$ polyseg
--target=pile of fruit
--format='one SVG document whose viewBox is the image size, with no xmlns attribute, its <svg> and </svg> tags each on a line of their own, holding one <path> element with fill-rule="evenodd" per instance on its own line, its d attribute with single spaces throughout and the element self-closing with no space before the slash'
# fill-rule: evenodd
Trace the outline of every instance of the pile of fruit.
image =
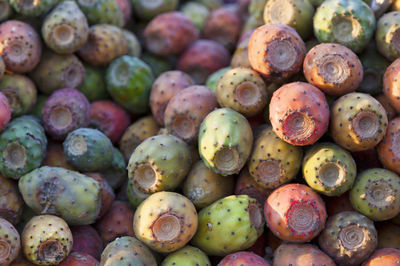
<svg viewBox="0 0 400 266">
<path fill-rule="evenodd" d="M 190 0 L 0 0 L 0 265 L 125 266 L 212 266 L 265 266 L 398 265 L 400 261 L 400 84 L 400 0 Z"/>
</svg>

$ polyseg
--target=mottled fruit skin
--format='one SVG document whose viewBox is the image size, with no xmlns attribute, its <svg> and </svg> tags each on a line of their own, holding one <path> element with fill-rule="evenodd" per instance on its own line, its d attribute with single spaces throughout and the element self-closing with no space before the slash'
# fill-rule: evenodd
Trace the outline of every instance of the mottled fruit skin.
<svg viewBox="0 0 400 266">
<path fill-rule="evenodd" d="M 114 240 L 118 237 L 127 236 L 135 236 L 132 225 L 133 223 L 134 211 L 130 207 L 128 203 L 120 201 L 114 201 L 110 209 L 101 219 L 96 222 L 96 228 L 99 233 L 105 246 L 109 243 Z"/>
<path fill-rule="evenodd" d="M 326 254 L 317 247 L 313 245 L 309 244 L 281 244 L 274 252 L 273 266 L 289 265 L 296 266 L 310 265 L 323 266 L 336 266 L 335 262 Z"/>
<path fill-rule="evenodd" d="M 372 10 L 365 2 L 357 0 L 330 0 L 328 1 L 324 1 L 317 9 L 313 19 L 314 30 L 314 34 L 320 42 L 327 43 L 337 43 L 345 46 L 357 53 L 361 52 L 366 46 L 372 38 L 376 23 L 374 14 Z"/>
<path fill-rule="evenodd" d="M 68 163 L 64 153 L 62 142 L 57 141 L 49 140 L 46 151 L 46 155 L 42 163 L 42 166 L 46 166 L 59 167 L 69 170 L 75 170 L 73 166 Z"/>
<path fill-rule="evenodd" d="M 164 191 L 155 193 L 142 202 L 136 210 L 135 213 L 133 226 L 136 237 L 157 252 L 172 252 L 177 250 L 186 245 L 193 238 L 198 226 L 198 217 L 195 207 L 189 199 L 177 193 Z"/>
<path fill-rule="evenodd" d="M 248 53 L 248 58 L 252 68 L 264 76 L 267 80 L 274 81 L 281 81 L 294 75 L 301 69 L 306 51 L 305 43 L 294 29 L 288 26 L 281 24 L 268 24 L 258 27 L 252 34 L 249 42 Z"/>
<path fill-rule="evenodd" d="M 0 92 L 0 132 L 4 130 L 10 121 L 11 120 L 11 116 L 12 110 L 9 102 L 7 98 L 4 94 Z M 1 83 L 1 79 L 0 77 L 0 81 Z"/>
<path fill-rule="evenodd" d="M 384 222 L 386 223 L 381 223 L 376 226 L 376 228 L 378 232 L 378 243 L 377 247 L 378 249 L 383 248 L 400 248 L 400 226 L 394 224 L 390 222 Z"/>
<path fill-rule="evenodd" d="M 178 0 L 164 0 L 155 2 L 150 4 L 145 0 L 130 0 L 132 1 L 132 5 L 135 16 L 143 20 L 147 21 L 160 14 L 175 10 L 178 6 L 179 2 Z"/>
<path fill-rule="evenodd" d="M 377 24 L 376 35 L 375 35 L 377 47 L 380 53 L 388 59 L 388 60 L 393 61 L 400 57 L 400 51 L 399 47 L 400 43 L 398 39 L 399 38 L 400 30 L 399 24 L 400 22 L 400 11 L 393 11 L 383 15 L 378 21 Z"/>
<path fill-rule="evenodd" d="M 192 265 L 205 266 L 210 266 L 212 265 L 208 257 L 204 252 L 197 248 L 188 245 L 183 248 L 177 251 L 172 253 L 165 258 L 162 263 L 161 266 L 162 266 L 184 265 L 188 264 Z"/>
<path fill-rule="evenodd" d="M 357 90 L 363 79 L 363 67 L 357 55 L 351 50 L 343 45 L 330 43 L 323 43 L 313 47 L 307 54 L 303 63 L 303 68 L 304 74 L 308 82 L 317 87 L 327 94 L 330 95 L 341 95 Z"/>
<path fill-rule="evenodd" d="M 226 48 L 220 44 L 214 41 L 210 40 L 198 40 L 191 44 L 183 53 L 180 57 L 177 64 L 177 69 L 184 72 L 188 74 L 192 77 L 196 84 L 204 84 L 210 74 L 221 68 L 228 66 L 230 62 L 230 55 Z"/>
<path fill-rule="evenodd" d="M 381 221 L 388 220 L 395 217 L 400 211 L 400 177 L 395 173 L 385 169 L 377 168 L 372 168 L 361 173 L 357 178 L 350 192 L 350 200 L 355 210 L 375 221 Z"/>
<path fill-rule="evenodd" d="M 78 0 L 77 3 L 82 11 L 84 12 L 90 25 L 106 24 L 111 25 L 122 28 L 124 25 L 124 15 L 123 10 L 119 4 L 118 5 L 119 1 L 115 0 L 100 0 L 92 1 Z"/>
<path fill-rule="evenodd" d="M 113 154 L 111 164 L 108 168 L 102 171 L 102 175 L 107 181 L 112 188 L 115 189 L 119 188 L 127 178 L 126 162 L 125 161 L 123 155 L 120 150 L 116 149 L 118 148 L 113 147 Z"/>
<path fill-rule="evenodd" d="M 57 265 L 62 266 L 99 266 L 99 262 L 89 254 L 75 252 L 71 252 L 68 257 L 59 264 Z"/>
<path fill-rule="evenodd" d="M 386 134 L 381 143 L 379 144 L 377 149 L 380 160 L 385 167 L 386 168 L 399 174 L 400 174 L 400 148 L 398 145 L 400 138 L 400 118 L 398 117 L 389 122 L 388 125 Z"/>
<path fill-rule="evenodd" d="M 42 111 L 42 122 L 47 133 L 54 139 L 64 139 L 67 135 L 69 133 L 79 128 L 89 126 L 90 110 L 90 105 L 88 100 L 82 93 L 75 89 L 62 89 L 54 92 L 46 101 Z"/>
<path fill-rule="evenodd" d="M 21 217 L 23 206 L 23 201 L 18 190 L 17 184 L 12 180 L 4 177 L 0 175 L 0 217 L 6 220 L 15 225 L 19 223 Z"/>
<path fill-rule="evenodd" d="M 262 216 L 262 212 L 258 206 L 256 199 L 250 197 L 246 195 L 238 195 L 240 196 L 231 195 L 215 202 L 199 212 L 199 224 L 197 232 L 192 241 L 192 244 L 200 248 L 209 255 L 225 256 L 231 253 L 251 247 L 255 243 L 258 238 L 264 231 L 264 221 Z"/>
<path fill-rule="evenodd" d="M 157 77 L 152 86 L 150 96 L 150 107 L 155 120 L 156 120 L 159 125 L 164 126 L 164 116 L 165 110 L 171 98 L 180 91 L 194 84 L 194 80 L 187 74 L 177 70 L 172 71 L 168 71 L 163 73 Z"/>
<path fill-rule="evenodd" d="M 219 108 L 209 114 L 203 121 L 200 128 L 198 141 L 199 153 L 206 166 L 216 173 L 224 176 L 238 173 L 244 166 L 250 155 L 253 142 L 253 134 L 250 125 L 244 116 L 237 112 L 229 108 Z"/>
<path fill-rule="evenodd" d="M 62 217 L 70 225 L 83 225 L 93 223 L 97 218 L 101 210 L 102 196 L 101 186 L 98 182 L 91 178 L 74 171 L 67 170 L 62 168 L 43 166 L 21 177 L 19 181 L 19 189 L 26 204 L 37 213 L 56 215 Z"/>
<path fill-rule="evenodd" d="M 272 193 L 267 200 L 264 207 L 264 213 L 267 225 L 274 234 L 279 238 L 285 241 L 294 242 L 308 242 L 319 234 L 324 227 L 327 217 L 325 206 L 325 204 L 320 196 L 309 187 L 301 184 L 289 184 L 280 187 L 272 192 Z"/>
<path fill-rule="evenodd" d="M 160 56 L 177 55 L 184 51 L 186 47 L 199 38 L 199 31 L 188 17 L 180 12 L 174 11 L 161 14 L 156 17 L 148 23 L 143 33 L 146 48 L 152 53 Z"/>
<path fill-rule="evenodd" d="M 66 258 L 70 252 L 73 244 L 73 239 L 71 231 L 67 223 L 62 219 L 56 216 L 50 215 L 40 215 L 32 218 L 26 225 L 22 233 L 21 238 L 24 256 L 31 262 L 38 265 L 56 265 Z"/>
<path fill-rule="evenodd" d="M 0 264 L 3 265 L 9 265 L 12 261 L 16 259 L 20 251 L 21 247 L 20 236 L 18 232 L 12 224 L 8 221 L 0 217 L 0 243 L 1 247 Z"/>
<path fill-rule="evenodd" d="M 225 257 L 219 262 L 218 266 L 223 266 L 240 265 L 244 265 L 265 266 L 269 266 L 270 264 L 261 257 L 251 252 L 242 251 L 240 252 L 233 253 Z"/>
<path fill-rule="evenodd" d="M 399 86 L 397 81 L 400 75 L 400 58 L 398 59 L 397 59 L 386 69 L 383 80 L 383 90 L 385 95 L 388 99 L 390 103 L 395 109 L 397 113 L 400 113 L 400 100 L 398 96 L 400 92 L 400 86 Z"/>
<path fill-rule="evenodd" d="M 395 265 L 399 263 L 400 257 L 400 252 L 398 249 L 392 248 L 382 248 L 384 249 L 379 249 L 374 252 L 370 258 L 365 261 L 362 265 L 363 266 L 371 266 L 390 265 Z"/>
<path fill-rule="evenodd" d="M 115 195 L 114 191 L 103 176 L 102 174 L 98 173 L 83 173 L 84 175 L 89 177 L 95 180 L 100 184 L 102 197 L 101 195 L 101 208 L 100 212 L 98 216 L 99 218 L 104 216 L 110 209 L 115 199 Z"/>
<path fill-rule="evenodd" d="M 17 20 L 9 20 L 0 24 L 0 53 L 5 64 L 7 70 L 18 73 L 24 73 L 32 71 L 40 61 L 42 51 L 42 47 L 39 34 L 28 24 Z"/>
<path fill-rule="evenodd" d="M 80 226 L 71 226 L 71 230 L 73 238 L 73 244 L 71 252 L 75 252 L 88 254 L 99 261 L 103 248 L 103 243 L 98 233 L 92 226 L 88 225 L 82 225 Z"/>
<path fill-rule="evenodd" d="M 24 16 L 29 17 L 38 17 L 48 12 L 52 7 L 56 5 L 59 1 L 55 0 L 44 0 L 28 2 L 21 0 L 9 0 L 10 4 L 14 9 L 16 12 Z"/>
<path fill-rule="evenodd" d="M 350 151 L 362 151 L 370 149 L 376 146 L 384 137 L 388 123 L 387 115 L 385 110 L 381 104 L 374 98 L 367 94 L 354 92 L 344 95 L 337 99 L 331 107 L 330 134 L 337 144 Z"/>
<path fill-rule="evenodd" d="M 283 140 L 291 144 L 300 146 L 314 144 L 327 131 L 329 122 L 329 106 L 323 93 L 317 88 L 310 84 L 303 82 L 295 82 L 284 85 L 274 92 L 269 107 L 269 116 L 274 132 Z"/>
</svg>

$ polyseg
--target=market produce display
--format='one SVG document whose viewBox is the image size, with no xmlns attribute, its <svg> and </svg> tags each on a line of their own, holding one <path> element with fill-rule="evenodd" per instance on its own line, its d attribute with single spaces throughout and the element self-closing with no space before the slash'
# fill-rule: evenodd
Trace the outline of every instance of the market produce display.
<svg viewBox="0 0 400 266">
<path fill-rule="evenodd" d="M 59 0 L 0 0 L 0 266 L 62 265 L 67 266 L 391 266 L 400 265 L 400 0 Z"/>
</svg>

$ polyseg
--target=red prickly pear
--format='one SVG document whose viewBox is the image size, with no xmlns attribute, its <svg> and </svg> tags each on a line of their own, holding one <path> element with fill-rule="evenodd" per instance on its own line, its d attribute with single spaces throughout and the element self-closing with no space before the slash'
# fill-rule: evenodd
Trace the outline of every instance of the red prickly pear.
<svg viewBox="0 0 400 266">
<path fill-rule="evenodd" d="M 98 233 L 92 226 L 88 225 L 84 225 L 80 226 L 75 226 L 71 227 L 73 238 L 73 246 L 71 252 L 76 252 L 89 254 L 93 257 L 98 260 L 100 259 L 103 248 L 103 243 Z"/>
<path fill-rule="evenodd" d="M 270 264 L 261 257 L 251 252 L 241 251 L 239 252 L 233 253 L 227 256 L 222 259 L 218 265 L 219 266 L 223 266 L 242 265 L 263 266 L 269 266 Z"/>
<path fill-rule="evenodd" d="M 66 259 L 59 264 L 57 265 L 62 266 L 99 266 L 99 264 L 98 260 L 97 260 L 90 255 L 88 254 L 76 252 L 72 252 Z"/>
</svg>

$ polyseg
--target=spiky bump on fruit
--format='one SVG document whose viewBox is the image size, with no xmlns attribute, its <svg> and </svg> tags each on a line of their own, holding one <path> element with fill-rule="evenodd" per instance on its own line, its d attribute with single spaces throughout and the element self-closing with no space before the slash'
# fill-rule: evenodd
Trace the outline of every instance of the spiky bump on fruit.
<svg viewBox="0 0 400 266">
<path fill-rule="evenodd" d="M 386 69 L 383 80 L 383 90 L 385 95 L 388 99 L 390 103 L 395 109 L 399 114 L 400 112 L 400 99 L 399 95 L 400 91 L 400 87 L 398 84 L 398 80 L 400 76 L 400 58 L 398 59 L 397 59 Z"/>
<path fill-rule="evenodd" d="M 11 120 L 11 116 L 12 110 L 9 102 L 7 98 L 4 94 L 0 92 L 0 132 L 4 130 L 10 121 Z M 0 84 L 1 82 L 1 77 L 0 79 Z"/>
<path fill-rule="evenodd" d="M 9 19 L 13 13 L 13 9 L 8 0 L 0 0 L 0 22 L 1 22 L 5 21 Z"/>
<path fill-rule="evenodd" d="M 117 148 L 113 147 L 113 155 L 111 165 L 106 169 L 102 171 L 102 175 L 107 181 L 113 189 L 119 188 L 127 178 L 126 162 L 125 161 L 123 155 Z"/>
<path fill-rule="evenodd" d="M 248 162 L 249 172 L 259 186 L 269 189 L 274 189 L 290 181 L 295 178 L 301 167 L 301 162 L 303 155 L 301 147 L 294 146 L 281 140 L 273 131 L 272 127 L 269 126 L 259 133 L 255 141 L 253 150 Z"/>
<path fill-rule="evenodd" d="M 400 57 L 400 11 L 393 11 L 383 15 L 377 22 L 376 37 L 377 48 L 381 54 L 391 61 L 395 60 Z"/>
<path fill-rule="evenodd" d="M 81 61 L 76 56 L 72 54 L 66 55 L 60 55 L 47 50 L 44 54 L 38 66 L 32 71 L 30 75 L 37 85 L 40 91 L 45 94 L 50 94 L 57 90 L 66 88 L 70 88 L 75 89 L 81 86 L 83 83 L 85 75 L 85 69 Z"/>
<path fill-rule="evenodd" d="M 76 252 L 89 254 L 96 259 L 99 260 L 103 249 L 103 244 L 101 239 L 98 233 L 92 226 L 88 225 L 82 225 L 80 226 L 73 226 L 70 228 L 72 233 L 73 239 L 73 244 L 71 252 Z"/>
<path fill-rule="evenodd" d="M 249 248 L 253 245 L 264 230 L 264 220 L 256 199 L 250 197 L 246 195 L 231 195 L 215 202 L 207 207 L 202 209 L 199 213 L 199 222 L 198 229 L 195 236 L 193 237 L 192 244 L 198 247 L 208 254 L 211 255 L 224 256 L 234 252 Z"/>
<path fill-rule="evenodd" d="M 191 201 L 185 197 L 177 193 L 164 191 L 154 193 L 140 204 L 135 213 L 133 226 L 136 237 L 157 252 L 172 252 L 177 250 L 186 245 L 193 238 L 198 226 L 198 217 L 195 207 Z"/>
<path fill-rule="evenodd" d="M 274 255 L 273 264 L 274 266 L 287 265 L 296 266 L 313 265 L 336 266 L 335 262 L 326 254 L 323 252 L 316 246 L 309 244 L 297 244 L 283 243 L 275 250 Z"/>
<path fill-rule="evenodd" d="M 331 108 L 330 133 L 336 143 L 348 150 L 353 151 L 361 151 L 370 149 L 374 147 L 384 138 L 388 122 L 386 111 L 380 103 L 374 98 L 367 94 L 354 92 L 342 96 L 334 102 Z"/>
<path fill-rule="evenodd" d="M 128 30 L 122 29 L 123 34 L 126 39 L 128 43 L 129 51 L 128 55 L 132 56 L 133 57 L 140 57 L 142 53 L 142 48 L 141 44 L 138 39 L 134 33 Z"/>
<path fill-rule="evenodd" d="M 157 266 L 156 260 L 149 248 L 144 244 L 135 238 L 134 237 L 125 236 L 116 239 L 112 242 L 107 245 L 102 253 L 101 257 L 100 266 L 124 266 L 128 265 L 153 266 Z"/>
<path fill-rule="evenodd" d="M 378 243 L 377 247 L 378 249 L 383 248 L 400 248 L 400 226 L 394 224 L 390 222 L 382 222 L 384 223 L 377 224 L 376 227 L 378 234 Z"/>
<path fill-rule="evenodd" d="M 350 200 L 355 210 L 375 221 L 381 221 L 388 220 L 395 217 L 400 211 L 400 177 L 395 173 L 385 169 L 377 168 L 372 168 L 361 173 L 357 178 L 350 192 Z"/>
<path fill-rule="evenodd" d="M 251 152 L 253 141 L 253 135 L 251 127 L 245 117 L 239 113 L 229 108 L 220 108 L 207 115 L 207 117 L 202 122 L 199 133 L 198 144 L 200 156 L 207 167 L 214 171 L 216 173 L 224 176 L 238 173 L 244 166 Z"/>
<path fill-rule="evenodd" d="M 82 48 L 78 50 L 78 53 L 83 60 L 88 63 L 94 66 L 106 66 L 113 60 L 121 56 L 129 54 L 129 47 L 128 42 L 125 38 L 123 33 L 121 29 L 115 26 L 106 24 L 99 24 L 90 27 L 88 40 Z"/>
<path fill-rule="evenodd" d="M 242 251 L 240 252 L 236 252 L 224 257 L 219 263 L 218 266 L 222 266 L 241 265 L 264 266 L 269 266 L 270 264 L 265 260 L 261 257 L 253 253 L 253 252 Z"/>
<path fill-rule="evenodd" d="M 123 11 L 119 5 L 117 0 L 97 0 L 91 1 L 81 0 L 77 0 L 77 4 L 78 4 L 80 8 L 86 16 L 89 24 L 94 25 L 105 24 L 114 25 L 118 27 L 123 27 L 125 22 L 124 17 Z"/>
<path fill-rule="evenodd" d="M 18 190 L 17 184 L 13 181 L 0 175 L 0 217 L 5 219 L 13 224 L 18 224 L 20 220 L 22 212 L 23 206 L 23 201 Z"/>
<path fill-rule="evenodd" d="M 18 255 L 21 249 L 20 236 L 18 232 L 12 224 L 8 221 L 0 217 L 0 265 L 9 265 Z"/>
<path fill-rule="evenodd" d="M 397 117 L 389 122 L 386 134 L 382 141 L 379 145 L 377 150 L 379 155 L 379 159 L 386 168 L 399 174 L 400 174 L 400 117 Z"/>
<path fill-rule="evenodd" d="M 101 195 L 101 208 L 100 212 L 98 216 L 100 218 L 104 216 L 110 209 L 115 199 L 115 195 L 114 191 L 103 176 L 102 174 L 98 173 L 83 173 L 84 175 L 89 177 L 95 180 L 100 184 L 102 197 Z"/>
<path fill-rule="evenodd" d="M 252 68 L 264 76 L 269 80 L 275 81 L 279 81 L 292 76 L 300 70 L 302 66 L 306 51 L 305 43 L 294 29 L 288 26 L 281 24 L 268 24 L 259 27 L 253 32 L 249 42 L 248 53 L 249 61 Z"/>
<path fill-rule="evenodd" d="M 199 209 L 201 209 L 211 204 L 217 200 L 223 198 L 232 194 L 234 187 L 234 180 L 233 176 L 222 176 L 215 173 L 209 169 L 204 165 L 203 161 L 199 161 L 193 165 L 189 173 L 184 182 L 183 187 L 183 195 L 190 199 L 193 204 Z"/>
<path fill-rule="evenodd" d="M 363 266 L 372 266 L 391 265 L 395 265 L 399 264 L 400 257 L 400 253 L 399 249 L 391 248 L 382 248 L 384 249 L 379 249 L 374 252 L 371 257 L 366 260 L 362 265 Z"/>
<path fill-rule="evenodd" d="M 147 0 L 132 0 L 132 5 L 135 16 L 143 20 L 147 21 L 160 14 L 175 10 L 178 6 L 179 2 L 179 0 L 158 0 L 150 2 Z"/>
<path fill-rule="evenodd" d="M 280 187 L 272 192 L 265 203 L 264 212 L 267 225 L 276 236 L 285 241 L 294 242 L 308 242 L 319 234 L 324 227 L 326 221 L 327 215 L 324 202 L 320 196 L 309 187 L 301 184 L 289 184 Z"/>
<path fill-rule="evenodd" d="M 69 54 L 73 53 L 82 47 L 86 42 L 88 37 L 89 29 L 88 23 L 84 14 L 79 8 L 75 1 L 64 1 L 57 5 L 46 17 L 43 22 L 41 30 L 44 41 L 48 47 L 57 53 L 62 54 Z"/>
<path fill-rule="evenodd" d="M 18 73 L 24 73 L 32 71 L 40 61 L 42 51 L 42 47 L 39 34 L 28 24 L 17 20 L 8 20 L 0 25 L 0 53 L 8 71 L 9 70 Z"/>
<path fill-rule="evenodd" d="M 71 252 L 65 260 L 64 260 L 59 264 L 57 265 L 62 266 L 99 266 L 99 262 L 94 258 L 91 255 L 83 253 L 75 252 Z"/>
<path fill-rule="evenodd" d="M 320 42 L 329 43 L 337 43 L 345 46 L 357 53 L 361 52 L 366 46 L 372 38 L 376 23 L 374 14 L 372 10 L 364 1 L 354 0 L 329 0 L 322 3 L 317 10 L 313 19 L 314 33 Z"/>
<path fill-rule="evenodd" d="M 180 8 L 181 12 L 191 19 L 194 24 L 199 31 L 203 31 L 204 25 L 210 13 L 210 10 L 204 5 L 200 3 L 194 1 L 190 1 L 185 3 Z"/>
<path fill-rule="evenodd" d="M 187 245 L 183 248 L 179 250 L 168 255 L 163 261 L 161 265 L 162 266 L 185 265 L 209 266 L 211 266 L 212 265 L 208 257 L 204 252 L 197 248 L 192 246 Z"/>
<path fill-rule="evenodd" d="M 323 93 L 317 88 L 310 84 L 303 82 L 292 82 L 284 85 L 274 92 L 269 107 L 269 117 L 275 133 L 283 140 L 291 144 L 300 146 L 313 144 L 324 135 L 328 128 L 329 120 L 329 106 Z"/>
<path fill-rule="evenodd" d="M 193 79 L 187 74 L 177 70 L 172 71 L 168 71 L 161 74 L 154 82 L 151 89 L 150 98 L 150 104 L 151 110 L 155 119 L 159 125 L 164 125 L 164 116 L 165 110 L 171 98 L 181 90 L 194 84 Z"/>
<path fill-rule="evenodd" d="M 79 128 L 88 126 L 90 114 L 90 104 L 84 95 L 76 89 L 62 89 L 56 91 L 47 99 L 42 111 L 42 122 L 47 133 L 54 139 L 64 139 L 67 135 L 69 133 Z"/>
<path fill-rule="evenodd" d="M 59 1 L 57 0 L 42 0 L 34 1 L 14 0 L 10 0 L 10 5 L 14 8 L 16 12 L 24 16 L 25 17 L 38 17 L 45 14 L 46 13 L 56 5 Z"/>
<path fill-rule="evenodd" d="M 47 143 L 47 139 L 43 128 L 35 117 L 31 116 L 22 116 L 12 120 L 4 131 L 0 134 L 0 172 L 4 177 L 18 179 L 23 175 L 35 169 L 40 166 L 45 156 Z"/>
<path fill-rule="evenodd" d="M 130 158 L 128 166 L 128 173 L 129 179 L 133 181 L 135 186 L 141 191 L 147 193 L 152 193 L 165 190 L 173 190 L 183 181 L 190 169 L 191 163 L 191 157 L 188 145 L 182 140 L 177 137 L 170 135 L 158 135 L 146 139 L 135 149 Z"/>
</svg>

